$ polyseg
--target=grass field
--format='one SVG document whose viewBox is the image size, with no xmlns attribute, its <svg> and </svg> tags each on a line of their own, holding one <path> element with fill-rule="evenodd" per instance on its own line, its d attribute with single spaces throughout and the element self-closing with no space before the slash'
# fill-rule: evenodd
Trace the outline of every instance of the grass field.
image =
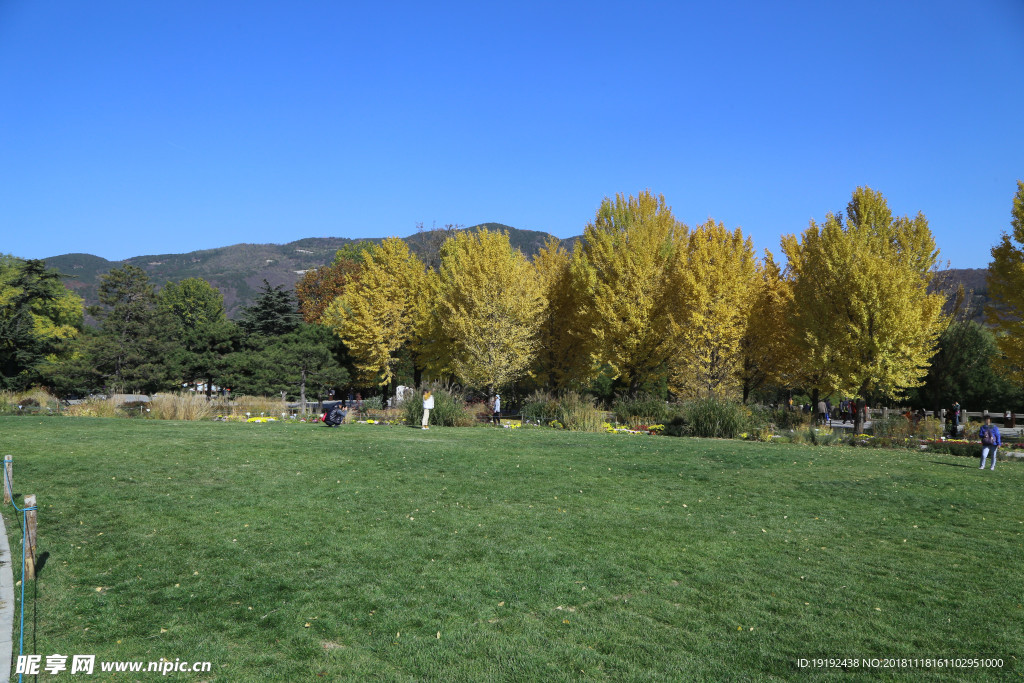
<svg viewBox="0 0 1024 683">
<path fill-rule="evenodd" d="M 38 495 L 40 552 L 48 554 L 27 602 L 26 653 L 96 654 L 98 660 L 212 661 L 211 674 L 170 674 L 175 681 L 431 680 L 462 681 L 851 679 L 797 668 L 798 658 L 1002 658 L 1004 667 L 980 675 L 1017 680 L 1024 674 L 1024 464 L 1002 462 L 995 472 L 977 470 L 977 460 L 925 453 L 536 430 L 411 428 L 355 425 L 335 429 L 293 424 L 240 424 L 57 418 L 0 418 L 0 451 L 15 456 L 15 492 Z M 851 678 L 914 679 L 923 672 L 874 669 Z M 8 506 L 4 513 L 13 552 L 19 553 L 19 520 Z M 931 680 L 978 680 L 979 671 L 944 669 Z M 113 680 L 155 680 L 151 674 L 121 675 Z"/>
</svg>

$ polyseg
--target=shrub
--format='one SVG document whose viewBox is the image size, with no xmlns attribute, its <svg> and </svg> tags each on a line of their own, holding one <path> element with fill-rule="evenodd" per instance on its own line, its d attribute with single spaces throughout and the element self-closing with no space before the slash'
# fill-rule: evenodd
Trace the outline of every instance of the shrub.
<svg viewBox="0 0 1024 683">
<path fill-rule="evenodd" d="M 378 395 L 379 396 L 373 396 L 363 400 L 363 412 L 367 412 L 371 411 L 378 412 L 382 412 L 384 409 L 383 397 Z"/>
<path fill-rule="evenodd" d="M 843 434 L 833 431 L 830 427 L 824 426 L 816 428 L 812 427 L 808 427 L 806 431 L 801 430 L 805 437 L 802 442 L 817 446 L 828 446 L 842 444 L 846 441 Z"/>
<path fill-rule="evenodd" d="M 944 453 L 957 456 L 964 456 L 978 458 L 980 457 L 981 448 L 980 444 L 974 443 L 940 442 L 928 443 L 928 450 L 937 453 Z"/>
<path fill-rule="evenodd" d="M 54 409 L 59 403 L 59 399 L 44 389 L 40 388 L 33 388 L 18 394 L 18 402 L 24 406 L 33 406 L 45 408 L 49 407 Z"/>
<path fill-rule="evenodd" d="M 537 390 L 524 399 L 521 411 L 524 420 L 536 421 L 541 424 L 546 424 L 556 419 L 558 412 L 558 401 L 551 393 Z"/>
<path fill-rule="evenodd" d="M 118 406 L 118 415 L 123 417 L 134 418 L 145 417 L 147 413 L 147 408 L 149 408 L 149 403 L 142 401 L 129 401 Z"/>
<path fill-rule="evenodd" d="M 649 394 L 639 394 L 635 396 L 619 396 L 614 402 L 612 408 L 617 421 L 634 426 L 641 424 L 666 423 L 674 417 L 675 413 L 665 401 Z"/>
<path fill-rule="evenodd" d="M 682 415 L 678 415 L 665 424 L 664 434 L 670 436 L 678 436 L 676 437 L 687 436 L 689 433 L 689 429 L 685 419 Z"/>
<path fill-rule="evenodd" d="M 898 439 L 907 439 L 913 436 L 914 432 L 913 424 L 905 417 L 901 415 L 892 415 L 887 418 L 873 421 L 871 430 L 873 435 L 878 438 Z"/>
<path fill-rule="evenodd" d="M 983 422 L 974 422 L 967 420 L 963 426 L 962 438 L 966 440 L 975 441 L 980 441 L 979 432 Z"/>
<path fill-rule="evenodd" d="M 692 436 L 715 438 L 736 438 L 743 430 L 747 421 L 747 416 L 741 405 L 734 402 L 714 397 L 708 397 L 691 401 L 683 405 L 683 416 L 686 426 L 686 433 Z"/>
<path fill-rule="evenodd" d="M 461 395 L 443 388 L 431 388 L 434 399 L 434 406 L 430 414 L 430 424 L 440 426 L 471 426 L 476 424 L 475 413 L 469 408 Z M 423 387 L 411 397 L 407 398 L 400 402 L 398 407 L 404 423 L 414 426 L 421 425 L 423 412 L 422 401 Z"/>
<path fill-rule="evenodd" d="M 789 410 L 785 408 L 780 408 L 770 411 L 771 419 L 778 429 L 798 429 L 805 426 L 809 426 L 812 419 L 811 415 L 798 410 Z"/>
<path fill-rule="evenodd" d="M 944 426 L 941 419 L 929 417 L 918 422 L 915 431 L 916 435 L 923 439 L 936 440 L 944 435 Z"/>
</svg>

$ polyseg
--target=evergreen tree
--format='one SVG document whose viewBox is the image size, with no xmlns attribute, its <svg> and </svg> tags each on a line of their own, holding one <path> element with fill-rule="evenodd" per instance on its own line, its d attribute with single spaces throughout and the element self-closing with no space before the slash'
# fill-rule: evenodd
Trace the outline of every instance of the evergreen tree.
<svg viewBox="0 0 1024 683">
<path fill-rule="evenodd" d="M 0 255 L 0 388 L 20 390 L 44 381 L 44 367 L 48 360 L 55 360 L 63 341 L 75 338 L 81 332 L 83 320 L 82 300 L 64 287 L 56 270 L 46 268 L 44 262 L 37 260 L 25 260 Z"/>
<path fill-rule="evenodd" d="M 224 357 L 236 348 L 240 340 L 240 333 L 236 325 L 226 319 L 223 296 L 217 289 L 201 278 L 189 278 L 177 283 L 168 283 L 159 294 L 159 306 L 174 323 L 173 330 L 174 347 L 168 357 L 169 371 L 182 384 L 202 381 L 206 388 L 206 395 L 211 396 L 214 383 L 223 382 Z"/>
<path fill-rule="evenodd" d="M 294 295 L 282 285 L 271 287 L 268 281 L 264 279 L 262 288 L 251 306 L 243 308 L 239 325 L 248 336 L 267 339 L 287 334 L 296 330 L 301 322 L 301 318 Z"/>
<path fill-rule="evenodd" d="M 86 338 L 86 343 L 80 351 L 102 385 L 109 393 L 138 391 L 150 393 L 170 386 L 167 356 L 173 343 L 172 324 L 167 314 L 158 308 L 156 292 L 147 275 L 142 269 L 130 264 L 101 276 L 98 291 L 100 306 L 90 307 L 90 312 L 99 322 L 99 334 Z"/>
<path fill-rule="evenodd" d="M 992 331 L 972 321 L 955 321 L 946 328 L 939 338 L 937 351 L 932 358 L 924 384 L 911 394 L 910 403 L 937 411 L 949 407 L 957 401 L 973 410 L 990 409 L 994 411 L 1024 407 L 1020 390 L 995 370 L 1001 354 Z"/>
<path fill-rule="evenodd" d="M 206 324 L 220 322 L 226 320 L 223 294 L 204 279 L 194 277 L 185 279 L 177 283 L 168 282 L 159 294 L 159 304 L 161 308 L 172 315 L 182 329 L 189 329 L 199 327 Z"/>
</svg>

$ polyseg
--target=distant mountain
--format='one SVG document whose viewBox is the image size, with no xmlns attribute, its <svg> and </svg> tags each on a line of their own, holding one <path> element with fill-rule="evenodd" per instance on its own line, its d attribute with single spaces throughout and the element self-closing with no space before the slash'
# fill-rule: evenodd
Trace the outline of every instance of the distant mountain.
<svg viewBox="0 0 1024 683">
<path fill-rule="evenodd" d="M 940 272 L 938 280 L 946 291 L 955 291 L 957 285 L 962 285 L 966 295 L 962 307 L 965 318 L 984 324 L 984 308 L 992 301 L 989 296 L 987 283 L 988 269 L 949 269 Z"/>
<path fill-rule="evenodd" d="M 65 254 L 44 259 L 47 265 L 60 271 L 67 287 L 82 296 L 87 305 L 98 303 L 97 290 L 99 276 L 125 265 L 134 265 L 145 271 L 158 287 L 192 277 L 202 277 L 222 292 L 229 317 L 236 318 L 242 307 L 250 305 L 265 278 L 272 286 L 282 285 L 291 289 L 305 272 L 330 263 L 338 250 L 347 244 L 358 241 L 380 242 L 383 238 L 360 239 L 330 238 L 307 238 L 285 244 L 240 244 L 219 248 L 186 253 L 139 256 L 119 261 L 111 261 L 89 254 Z M 503 230 L 509 234 L 510 243 L 529 257 L 533 256 L 551 236 L 545 232 L 521 230 L 497 223 L 487 223 L 464 229 L 472 232 L 480 229 Z M 437 247 L 430 231 L 423 231 L 404 238 L 412 251 L 423 259 Z M 574 244 L 578 237 L 563 241 L 569 245 Z"/>
</svg>

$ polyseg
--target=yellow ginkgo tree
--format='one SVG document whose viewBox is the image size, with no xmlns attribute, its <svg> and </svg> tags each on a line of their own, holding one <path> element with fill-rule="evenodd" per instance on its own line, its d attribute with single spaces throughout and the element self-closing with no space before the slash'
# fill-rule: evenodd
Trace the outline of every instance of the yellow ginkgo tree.
<svg viewBox="0 0 1024 683">
<path fill-rule="evenodd" d="M 550 238 L 534 257 L 533 262 L 542 286 L 547 305 L 540 322 L 538 333 L 538 350 L 534 373 L 537 385 L 558 391 L 574 388 L 578 389 L 591 375 L 592 362 L 588 353 L 584 352 L 588 336 L 580 325 L 581 309 L 579 290 L 573 286 L 571 265 L 573 256 L 560 245 L 556 238 Z"/>
<path fill-rule="evenodd" d="M 539 326 L 547 304 L 539 273 L 520 251 L 511 247 L 507 233 L 482 229 L 475 232 L 461 231 L 442 245 L 431 329 L 433 334 L 446 345 L 446 370 L 465 385 L 493 392 L 518 380 L 527 374 L 535 360 L 539 342 Z"/>
<path fill-rule="evenodd" d="M 389 238 L 365 251 L 359 280 L 328 306 L 322 317 L 322 323 L 333 330 L 345 343 L 363 379 L 374 381 L 383 386 L 392 382 L 399 359 L 399 352 L 404 347 L 415 348 L 420 331 L 429 312 L 432 295 L 430 279 L 423 265 L 401 239 Z"/>
<path fill-rule="evenodd" d="M 595 365 L 606 365 L 615 377 L 634 394 L 644 383 L 661 377 L 676 351 L 674 336 L 677 326 L 670 303 L 673 285 L 671 274 L 688 235 L 686 226 L 675 219 L 664 198 L 645 190 L 636 197 L 619 195 L 613 200 L 606 198 L 597 211 L 594 221 L 585 227 L 582 244 L 574 253 L 571 265 L 573 286 L 579 291 L 579 324 L 583 340 L 578 352 L 588 354 Z"/>
<path fill-rule="evenodd" d="M 1017 386 L 1024 386 L 1024 182 L 1018 181 L 1018 189 L 1013 201 L 1011 224 L 1011 234 L 1002 233 L 1000 243 L 991 249 L 992 261 L 989 266 L 988 286 L 994 304 L 986 309 L 987 320 L 997 332 L 996 342 L 1000 352 L 999 367 Z"/>
<path fill-rule="evenodd" d="M 676 352 L 672 359 L 669 388 L 680 397 L 737 396 L 741 387 L 740 377 L 751 307 L 755 300 L 760 265 L 754 255 L 752 239 L 744 236 L 739 228 L 731 232 L 721 223 L 710 220 L 689 232 L 684 249 L 675 263 L 670 280 L 674 286 L 670 299 L 673 318 L 678 324 L 674 335 Z"/>
<path fill-rule="evenodd" d="M 923 382 L 943 323 L 942 307 L 945 296 L 927 291 L 938 253 L 925 216 L 893 218 L 883 195 L 869 188 L 857 188 L 848 206 L 846 219 L 830 213 L 822 226 L 812 221 L 799 239 L 791 234 L 782 238 L 782 248 L 788 260 L 787 273 L 794 291 L 789 317 L 803 384 L 815 394 L 838 392 L 863 399 L 869 394 L 894 398 Z M 857 410 L 854 432 L 862 431 L 863 411 Z"/>
<path fill-rule="evenodd" d="M 766 250 L 762 261 L 758 263 L 755 280 L 748 308 L 748 320 L 745 334 L 741 342 L 742 361 L 739 373 L 742 400 L 745 404 L 753 391 L 767 384 L 779 386 L 793 386 L 799 367 L 797 354 L 793 347 L 789 316 L 793 299 L 791 282 L 783 277 L 781 269 L 770 252 Z"/>
</svg>

